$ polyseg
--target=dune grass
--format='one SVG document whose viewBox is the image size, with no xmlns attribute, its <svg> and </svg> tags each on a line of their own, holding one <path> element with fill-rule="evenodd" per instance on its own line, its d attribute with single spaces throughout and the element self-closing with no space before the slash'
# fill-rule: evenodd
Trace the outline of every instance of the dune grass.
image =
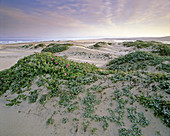
<svg viewBox="0 0 170 136">
<path fill-rule="evenodd" d="M 57 44 L 51 43 L 53 44 L 50 44 L 45 48 L 41 51 L 44 52 L 51 52 L 52 53 L 61 52 L 65 50 L 69 49 L 70 46 L 73 46 L 73 44 Z"/>
<path fill-rule="evenodd" d="M 127 47 L 136 47 L 137 49 L 148 48 L 152 48 L 153 52 L 152 50 L 152 53 L 157 53 L 158 55 L 165 56 L 170 56 L 170 44 L 164 44 L 160 42 L 152 41 L 144 41 L 138 40 L 134 42 L 124 42 L 123 45 Z"/>
<path fill-rule="evenodd" d="M 93 45 L 89 47 L 92 49 L 98 49 L 102 47 L 102 45 L 107 45 L 107 43 L 105 42 L 98 42 Z"/>
<path fill-rule="evenodd" d="M 131 71 L 132 70 L 148 70 L 148 66 L 152 66 L 158 70 L 161 71 L 161 70 L 166 72 L 170 72 L 170 68 L 169 70 L 170 64 L 168 63 L 163 63 L 166 62 L 170 62 L 170 57 L 156 55 L 156 54 L 151 53 L 143 51 L 137 51 L 126 55 L 110 61 L 108 65 L 108 68 L 111 70 Z"/>
<path fill-rule="evenodd" d="M 123 42 L 123 45 L 127 47 L 135 47 L 139 49 L 141 48 L 145 48 L 150 47 L 154 45 L 158 45 L 163 44 L 161 42 L 151 41 L 147 41 L 137 40 L 134 42 Z"/>
<path fill-rule="evenodd" d="M 22 46 L 22 48 L 28 48 L 33 47 L 33 44 L 30 44 Z"/>
<path fill-rule="evenodd" d="M 34 47 L 36 49 L 42 47 L 40 48 L 46 47 L 46 45 L 42 43 L 39 44 Z"/>
</svg>

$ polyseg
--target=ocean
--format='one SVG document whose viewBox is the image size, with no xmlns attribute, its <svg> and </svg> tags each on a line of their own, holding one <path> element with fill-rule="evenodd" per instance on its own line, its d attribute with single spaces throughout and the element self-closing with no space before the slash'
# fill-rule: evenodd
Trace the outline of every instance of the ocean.
<svg viewBox="0 0 170 136">
<path fill-rule="evenodd" d="M 100 39 L 100 38 L 53 38 L 55 39 L 50 38 L 52 39 L 46 38 L 47 39 L 43 38 L 45 39 L 39 38 L 31 38 L 27 39 L 23 38 L 0 38 L 0 44 L 7 44 L 20 43 L 35 42 L 51 41 L 55 41 L 62 40 L 60 41 L 75 40 L 84 40 L 88 39 L 86 40 L 93 39 Z M 113 42 L 127 42 L 131 41 L 133 42 L 139 39 L 121 39 L 117 38 L 119 39 L 111 39 L 115 41 Z M 157 41 L 167 44 L 170 44 L 170 43 L 169 39 L 168 41 L 160 40 L 154 40 Z M 108 39 L 103 39 L 104 40 L 110 40 Z M 146 39 L 148 40 L 146 41 L 152 41 L 150 40 Z M 145 39 L 141 39 L 144 40 L 145 42 Z M 101 42 L 102 40 L 102 38 L 101 38 Z"/>
<path fill-rule="evenodd" d="M 63 38 L 0 38 L 0 44 L 7 44 L 20 43 L 35 42 L 51 41 L 58 41 L 59 40 L 63 41 L 72 40 L 79 40 L 92 39 L 96 39 L 94 38 L 84 38 L 70 37 L 63 37 L 65 38 L 61 37 Z"/>
<path fill-rule="evenodd" d="M 21 43 L 34 42 L 42 41 L 42 39 L 25 39 L 21 38 L 20 40 L 20 38 L 16 39 L 11 38 L 13 39 L 7 38 L 5 38 L 1 39 L 0 37 L 0 44 L 8 44 L 17 43 Z"/>
</svg>

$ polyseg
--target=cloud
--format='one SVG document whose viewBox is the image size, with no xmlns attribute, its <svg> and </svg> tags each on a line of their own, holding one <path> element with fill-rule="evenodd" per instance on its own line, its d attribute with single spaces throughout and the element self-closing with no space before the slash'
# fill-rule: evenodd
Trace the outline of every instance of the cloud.
<svg viewBox="0 0 170 136">
<path fill-rule="evenodd" d="M 1 15 L 2 13 L 4 17 L 5 15 L 5 19 L 1 22 L 0 27 L 2 29 L 8 34 L 13 33 L 13 34 L 18 32 L 21 31 L 26 34 L 40 33 L 44 35 L 48 33 L 59 33 L 65 31 L 69 29 L 74 29 L 74 28 L 83 26 L 83 22 L 82 24 L 80 21 L 70 17 L 62 16 L 58 15 L 55 13 L 47 11 L 44 11 L 40 13 L 34 12 L 27 14 L 29 13 L 25 13 L 21 10 L 13 8 L 9 9 L 2 9 L 1 7 L 0 12 Z M 13 32 L 10 31 L 13 30 Z M 3 29 L 4 28 L 6 29 Z"/>
<path fill-rule="evenodd" d="M 2 15 L 6 18 L 2 23 L 1 21 L 0 27 L 1 31 L 0 36 L 2 37 L 6 35 L 11 36 L 17 35 L 17 36 L 21 37 L 25 36 L 26 37 L 37 37 L 41 35 L 41 36 L 50 37 L 58 36 L 58 37 L 70 35 L 71 36 L 88 36 L 93 35 L 100 36 L 107 33 L 106 29 L 102 26 L 98 26 L 86 24 L 83 22 L 79 20 L 69 16 L 61 16 L 61 15 L 51 11 L 34 11 L 27 13 L 22 10 L 14 8 L 9 9 L 3 8 L 0 9 L 0 14 L 4 14 Z"/>
<path fill-rule="evenodd" d="M 167 16 L 170 12 L 170 1 L 168 0 L 164 0 L 160 1 L 156 0 L 152 1 L 142 0 L 144 1 L 140 1 L 136 2 L 135 7 L 133 9 L 133 13 L 126 22 L 127 24 L 142 23 L 150 23 L 155 22 L 153 23 L 157 22 L 162 19 L 166 19 Z"/>
<path fill-rule="evenodd" d="M 125 9 L 126 11 L 125 6 L 127 2 L 127 0 L 120 0 L 118 1 L 117 2 L 115 13 L 115 16 L 118 17 L 123 16 L 123 13 L 125 13 Z"/>
<path fill-rule="evenodd" d="M 106 15 L 105 13 L 107 23 L 113 27 L 117 27 L 116 26 L 112 21 L 113 14 L 112 11 L 112 5 L 111 0 L 106 0 L 104 4 L 104 9 L 105 7 Z"/>
<path fill-rule="evenodd" d="M 55 5 L 61 3 L 59 1 L 51 0 L 35 0 L 38 2 L 43 5 L 46 5 L 50 7 L 49 5 Z"/>
<path fill-rule="evenodd" d="M 11 6 L 1 6 L 0 11 L 0 30 L 1 28 L 0 36 L 8 35 L 14 35 L 23 36 L 21 35 L 30 36 L 64 36 L 68 35 L 73 36 L 94 35 L 99 36 L 103 35 L 107 36 L 118 35 L 122 35 L 142 33 L 142 34 L 146 33 L 147 29 L 152 28 L 151 31 L 155 34 L 159 27 L 159 32 L 163 33 L 163 29 L 167 33 L 166 27 L 170 26 L 170 22 L 167 20 L 170 20 L 170 4 L 169 0 L 149 0 L 151 1 L 145 0 L 140 1 L 134 0 L 84 0 L 64 0 L 60 1 L 52 0 L 34 0 L 34 3 L 32 3 L 25 9 L 22 8 L 23 5 L 10 7 Z M 143 29 L 147 28 L 145 32 Z M 34 6 L 29 6 L 32 4 Z"/>
</svg>

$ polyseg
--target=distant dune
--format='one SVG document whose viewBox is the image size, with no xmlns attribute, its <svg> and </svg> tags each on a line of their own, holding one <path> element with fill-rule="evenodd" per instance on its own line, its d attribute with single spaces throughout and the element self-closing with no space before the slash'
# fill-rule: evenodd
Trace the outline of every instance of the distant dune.
<svg viewBox="0 0 170 136">
<path fill-rule="evenodd" d="M 170 36 L 166 36 L 164 37 L 136 37 L 132 38 L 134 37 L 130 38 L 104 38 L 101 40 L 144 40 L 148 41 L 149 40 L 162 41 L 170 41 Z"/>
</svg>

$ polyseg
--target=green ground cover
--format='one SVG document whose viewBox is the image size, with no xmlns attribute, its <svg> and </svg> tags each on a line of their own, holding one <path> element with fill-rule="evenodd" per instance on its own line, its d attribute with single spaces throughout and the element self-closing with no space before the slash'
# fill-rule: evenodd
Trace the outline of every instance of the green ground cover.
<svg viewBox="0 0 170 136">
<path fill-rule="evenodd" d="M 53 44 L 50 44 L 45 48 L 41 51 L 44 52 L 51 52 L 52 53 L 61 52 L 65 50 L 69 49 L 70 46 L 73 46 L 73 44 L 57 44 L 51 43 Z"/>
<path fill-rule="evenodd" d="M 136 47 L 137 49 L 148 48 L 152 48 L 153 51 L 151 52 L 156 53 L 162 56 L 170 56 L 170 44 L 165 44 L 160 42 L 152 41 L 144 41 L 138 40 L 134 42 L 124 42 L 123 45 L 127 47 Z"/>
</svg>

